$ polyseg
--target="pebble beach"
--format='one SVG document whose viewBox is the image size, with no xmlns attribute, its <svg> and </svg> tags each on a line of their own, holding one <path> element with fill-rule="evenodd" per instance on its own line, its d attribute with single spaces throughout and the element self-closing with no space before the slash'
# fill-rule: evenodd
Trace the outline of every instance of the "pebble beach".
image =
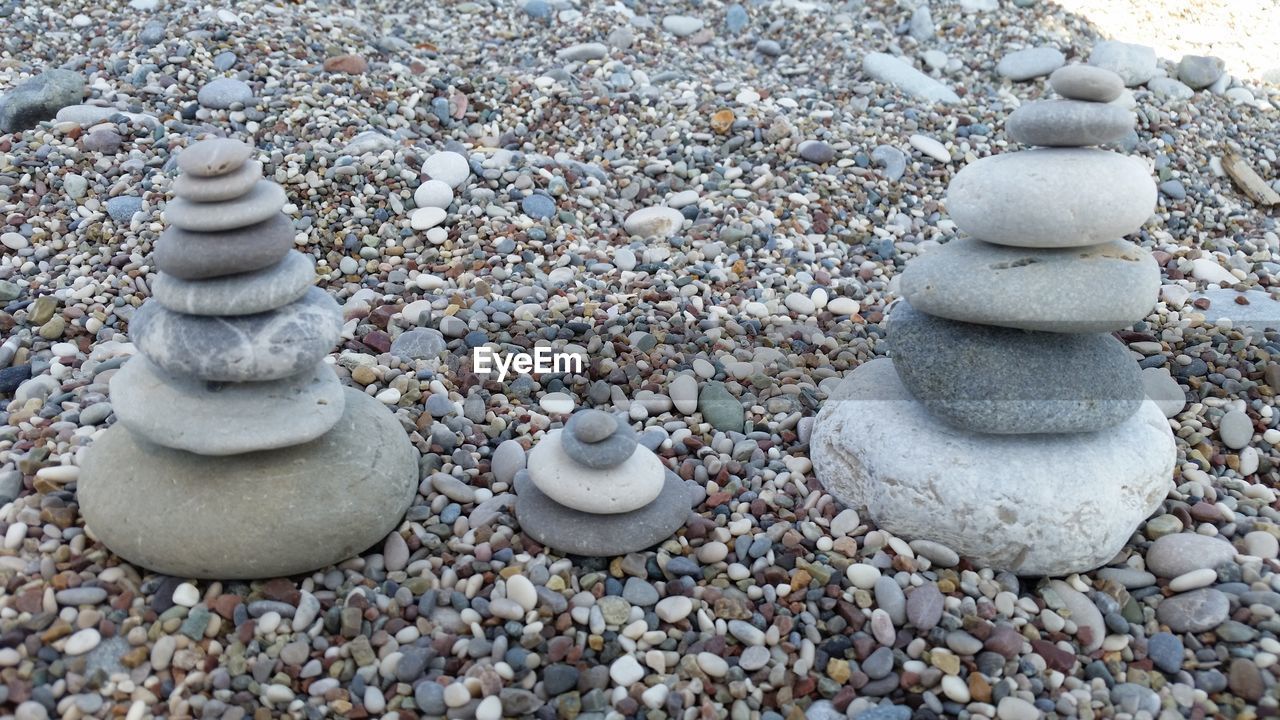
<svg viewBox="0 0 1280 720">
<path fill-rule="evenodd" d="M 581 720 L 907 720 L 911 718 L 1253 718 L 1280 715 L 1280 335 L 1278 207 L 1258 200 L 1280 190 L 1280 60 L 1274 52 L 1280 14 L 1274 3 L 1142 2 L 1140 11 L 1089 0 L 574 2 L 563 0 L 296 2 L 0 1 L 0 718 L 413 718 Z M 1051 94 L 1037 63 L 1084 62 L 1103 39 L 1155 45 L 1154 76 L 1123 91 L 1138 123 L 1115 147 L 1146 162 L 1160 188 L 1156 212 L 1126 241 L 1149 250 L 1161 269 L 1160 303 L 1143 322 L 1115 334 L 1141 366 L 1144 389 L 1168 418 L 1178 449 L 1168 496 L 1105 568 L 1046 581 L 975 566 L 941 543 L 896 537 L 823 491 L 808 449 L 816 413 L 851 369 L 887 354 L 884 323 L 905 263 L 960 236 L 943 202 L 948 182 L 971 161 L 1016 149 L 1002 129 L 1014 109 Z M 86 450 L 116 421 L 108 383 L 134 353 L 129 324 L 157 280 L 154 256 L 184 148 L 213 135 L 251 144 L 264 177 L 283 188 L 293 250 L 315 264 L 316 286 L 341 307 L 341 338 L 328 358 L 344 386 L 392 412 L 419 453 L 417 490 L 403 523 L 358 556 L 313 573 L 263 581 L 208 581 L 154 574 L 114 555 L 85 527 L 75 492 Z M 695 489 L 691 519 L 656 547 L 602 559 L 563 555 L 522 532 L 514 490 L 528 451 L 583 406 L 613 413 L 619 434 L 656 453 L 666 482 Z M 473 367 L 475 347 L 510 353 L 544 347 L 586 358 L 581 372 L 486 376 Z M 294 522 L 299 507 L 244 504 L 223 509 L 243 524 Z M 14 89 L 45 72 L 25 93 L 76 97 L 24 124 Z M 332 539 L 364 538 L 380 518 L 355 507 Z M 266 404 L 254 413 L 264 435 L 293 422 Z M 1247 192 L 1229 171 L 1238 160 L 1258 175 L 1263 189 Z M 241 543 L 240 552 L 269 559 L 299 550 Z M 1209 81 L 1193 89 L 1212 63 L 1183 62 L 1183 53 L 1223 58 Z M 905 64 L 932 82 L 898 82 Z"/>
</svg>

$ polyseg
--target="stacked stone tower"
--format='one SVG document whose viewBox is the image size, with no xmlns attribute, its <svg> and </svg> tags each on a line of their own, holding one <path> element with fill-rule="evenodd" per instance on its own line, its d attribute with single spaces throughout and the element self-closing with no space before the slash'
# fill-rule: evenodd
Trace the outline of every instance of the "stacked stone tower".
<svg viewBox="0 0 1280 720">
<path fill-rule="evenodd" d="M 523 531 L 538 542 L 564 552 L 586 556 L 609 557 L 642 550 L 665 540 L 686 523 L 695 496 L 688 483 L 666 470 L 654 452 L 639 444 L 636 432 L 622 419 L 601 410 L 587 409 L 572 415 L 563 429 L 550 431 L 530 452 L 526 469 L 515 476 L 516 512 Z"/>
<path fill-rule="evenodd" d="M 293 248 L 293 223 L 281 211 L 286 200 L 283 188 L 262 178 L 262 164 L 251 159 L 252 147 L 233 139 L 199 141 L 180 155 L 173 199 L 165 210 L 170 225 L 157 241 L 152 296 L 131 318 L 130 335 L 139 352 L 111 378 L 110 391 L 118 422 L 92 445 L 80 487 L 81 508 L 92 531 L 116 553 L 141 565 L 176 576 L 230 578 L 294 574 L 339 561 L 376 542 L 396 525 L 413 497 L 417 474 L 415 454 L 401 427 L 380 403 L 355 390 L 345 390 L 325 358 L 340 336 L 343 316 L 336 302 L 314 285 L 314 261 Z"/>
<path fill-rule="evenodd" d="M 816 425 L 813 454 L 819 478 L 849 505 L 866 505 L 880 526 L 907 537 L 939 541 L 982 564 L 1025 574 L 1054 575 L 1090 569 L 1110 560 L 1168 490 L 1175 455 L 1171 432 L 1159 408 L 1144 396 L 1140 373 L 1126 346 L 1110 334 L 1143 320 L 1157 300 L 1161 272 L 1149 252 L 1120 238 L 1139 229 L 1155 208 L 1156 186 L 1145 166 L 1134 158 L 1089 146 L 1118 141 L 1133 129 L 1133 114 L 1113 102 L 1125 89 L 1120 77 L 1108 70 L 1078 65 L 1056 70 L 1049 83 L 1064 99 L 1030 102 L 1012 113 L 1006 126 L 1009 139 L 1036 148 L 982 159 L 959 171 L 948 188 L 946 208 L 958 227 L 972 237 L 956 239 L 909 262 L 901 278 L 902 299 L 889 314 L 888 339 L 892 361 L 874 361 L 858 369 L 823 410 Z"/>
</svg>

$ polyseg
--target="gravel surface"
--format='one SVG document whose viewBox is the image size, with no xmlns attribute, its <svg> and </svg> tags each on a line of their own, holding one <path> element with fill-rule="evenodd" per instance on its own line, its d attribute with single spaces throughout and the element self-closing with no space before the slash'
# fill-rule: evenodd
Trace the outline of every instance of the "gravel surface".
<svg viewBox="0 0 1280 720">
<path fill-rule="evenodd" d="M 1214 282 L 1267 294 L 1280 276 L 1275 209 L 1256 207 L 1221 170 L 1224 153 L 1238 153 L 1266 182 L 1279 187 L 1280 88 L 1263 80 L 1274 59 L 1275 3 L 1160 3 L 1150 19 L 1103 2 L 1034 3 L 982 0 L 932 3 L 927 17 L 908 2 L 585 3 L 547 2 L 184 3 L 178 0 L 0 2 L 0 90 L 61 67 L 83 75 L 87 104 L 0 139 L 0 393 L 0 717 L 448 717 L 825 719 L 935 717 L 1251 717 L 1276 713 L 1280 639 L 1276 487 L 1280 455 L 1280 343 L 1274 333 L 1201 318 L 1194 294 Z M 1054 45 L 1073 63 L 1108 36 L 1224 57 L 1229 78 L 1189 97 L 1132 87 L 1139 128 L 1119 146 L 1151 163 L 1162 184 L 1157 212 L 1132 239 L 1155 253 L 1166 284 L 1153 315 L 1119 336 L 1148 368 L 1167 368 L 1188 403 L 1169 420 L 1179 441 L 1174 492 L 1107 568 L 1049 584 L 975 568 L 945 547 L 888 536 L 821 491 L 806 455 L 813 414 L 847 371 L 887 351 L 881 321 L 905 260 L 957 234 L 941 203 L 947 182 L 970 160 L 1006 151 L 1003 121 L 1020 103 L 1047 94 L 1044 78 L 1012 84 L 995 71 L 1005 53 Z M 188 582 L 124 564 L 84 530 L 74 495 L 83 450 L 113 418 L 106 383 L 129 354 L 128 320 L 149 293 L 153 253 L 180 150 L 207 133 L 250 142 L 267 175 L 286 188 L 297 248 L 316 259 L 319 284 L 344 307 L 344 340 L 333 356 L 342 379 L 393 409 L 422 455 L 419 496 L 398 530 L 360 556 L 309 576 L 249 583 Z M 654 550 L 609 560 L 565 559 L 521 534 L 509 493 L 526 449 L 577 405 L 621 411 L 672 471 L 706 488 L 694 520 Z M 499 381 L 471 372 L 472 347 L 515 351 L 542 345 L 587 354 L 585 371 Z M 861 62 L 870 51 L 898 55 L 957 94 L 959 102 L 937 105 L 870 78 Z M 1207 44 L 1178 29 L 1208 16 L 1240 45 Z M 50 111 L 77 94 L 60 73 L 57 93 L 23 90 Z M 1180 57 L 1162 49 L 1159 72 L 1175 77 Z"/>
</svg>

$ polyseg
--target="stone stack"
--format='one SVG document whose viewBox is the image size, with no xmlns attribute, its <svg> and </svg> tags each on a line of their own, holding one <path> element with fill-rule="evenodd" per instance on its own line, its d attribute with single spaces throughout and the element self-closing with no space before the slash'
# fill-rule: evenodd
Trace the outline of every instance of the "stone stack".
<svg viewBox="0 0 1280 720">
<path fill-rule="evenodd" d="M 1125 87 L 1119 75 L 1100 68 L 1078 65 L 1055 70 L 1049 83 L 1064 99 L 1033 101 L 1012 112 L 1006 127 L 1010 139 L 1036 148 L 982 159 L 959 171 L 948 188 L 947 209 L 958 227 L 972 237 L 956 239 L 909 262 L 901 278 L 902 299 L 889 314 L 887 339 L 893 359 L 869 362 L 848 377 L 817 419 L 812 446 L 817 477 L 846 504 L 866 507 L 879 526 L 904 537 L 942 542 L 978 564 L 1029 575 L 1059 575 L 1088 570 L 1108 562 L 1168 492 L 1175 455 L 1173 436 L 1161 410 L 1144 396 L 1140 372 L 1127 347 L 1110 334 L 1143 320 L 1157 301 L 1161 272 L 1149 252 L 1120 238 L 1139 229 L 1155 208 L 1156 185 L 1140 160 L 1089 146 L 1116 142 L 1133 128 L 1133 114 L 1113 103 Z"/>
<path fill-rule="evenodd" d="M 562 430 L 551 430 L 529 453 L 526 469 L 515 475 L 516 513 L 523 531 L 539 543 L 575 555 L 607 557 L 636 552 L 662 542 L 685 524 L 696 495 L 690 485 L 666 469 L 654 452 L 639 444 L 639 437 L 624 419 L 600 410 L 587 409 L 572 415 Z"/>
<path fill-rule="evenodd" d="M 415 452 L 393 416 L 377 400 L 343 386 L 325 359 L 340 335 L 343 318 L 338 304 L 315 285 L 313 259 L 293 249 L 293 223 L 281 211 L 286 200 L 283 188 L 262 178 L 262 164 L 251 159 L 252 147 L 231 139 L 200 141 L 180 155 L 173 199 L 165 210 L 169 226 L 157 241 L 152 296 L 131 318 L 130 335 L 139 352 L 109 382 L 118 423 L 96 440 L 86 460 L 79 489 L 82 511 L 94 534 L 116 553 L 147 568 L 182 577 L 245 578 L 295 574 L 340 561 L 377 542 L 398 524 L 414 495 L 417 475 Z"/>
</svg>

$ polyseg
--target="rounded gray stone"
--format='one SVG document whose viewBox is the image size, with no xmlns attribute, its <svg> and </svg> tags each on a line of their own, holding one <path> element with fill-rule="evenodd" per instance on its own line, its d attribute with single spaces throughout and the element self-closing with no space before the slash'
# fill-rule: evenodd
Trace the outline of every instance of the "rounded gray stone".
<svg viewBox="0 0 1280 720">
<path fill-rule="evenodd" d="M 1049 82 L 1052 89 L 1064 98 L 1103 103 L 1110 102 L 1120 97 L 1125 87 L 1123 79 L 1113 71 L 1091 65 L 1073 64 L 1057 69 L 1050 75 Z"/>
<path fill-rule="evenodd" d="M 579 464 L 595 469 L 612 468 L 626 461 L 635 451 L 639 442 L 638 435 L 630 425 L 602 412 L 613 425 L 612 433 L 605 439 L 597 442 L 585 442 L 579 434 L 583 430 L 583 426 L 592 423 L 604 424 L 595 418 L 598 411 L 582 411 L 571 416 L 560 436 L 561 445 L 566 455 Z"/>
<path fill-rule="evenodd" d="M 1162 536 L 1153 542 L 1145 555 L 1147 570 L 1157 576 L 1170 579 L 1199 569 L 1215 569 L 1223 565 L 1232 563 L 1238 552 L 1228 541 L 1219 538 L 1184 532 Z"/>
<path fill-rule="evenodd" d="M 604 411 L 593 409 L 587 409 L 578 412 L 571 416 L 565 427 L 565 432 L 583 443 L 595 443 L 603 441 L 615 434 L 620 423 L 614 415 Z"/>
<path fill-rule="evenodd" d="M 236 199 L 223 202 L 201 203 L 191 202 L 182 198 L 176 198 L 168 203 L 165 209 L 165 217 L 169 224 L 178 228 L 196 232 L 215 232 L 248 227 L 265 221 L 279 213 L 287 200 L 285 192 L 280 185 L 260 178 L 249 192 Z"/>
<path fill-rule="evenodd" d="M 250 160 L 231 172 L 213 177 L 200 177 L 193 174 L 181 174 L 174 180 L 172 188 L 177 197 L 193 202 L 206 203 L 229 201 L 241 197 L 254 188 L 258 181 L 262 179 L 263 164 L 256 160 Z"/>
<path fill-rule="evenodd" d="M 570 509 L 553 501 L 536 487 L 523 469 L 515 475 L 516 504 L 515 511 L 522 531 L 541 544 L 569 554 L 598 557 L 611 557 L 640 551 L 664 541 L 685 524 L 689 516 L 693 498 L 687 483 L 669 471 L 665 475 L 663 488 L 658 498 L 638 510 L 616 514 L 596 514 Z"/>
<path fill-rule="evenodd" d="M 913 258 L 906 266 L 901 278 L 901 293 L 917 311 L 962 322 L 1056 333 L 1109 332 L 1126 328 L 1145 318 L 1157 303 L 1161 277 L 1159 266 L 1146 249 L 1122 240 L 1084 248 L 1032 249 L 996 245 L 969 238 L 958 238 Z"/>
<path fill-rule="evenodd" d="M 210 579 L 249 579 L 296 575 L 340 562 L 381 541 L 396 527 L 415 496 L 418 474 L 416 454 L 400 424 L 384 405 L 357 390 L 345 389 L 345 411 L 336 426 L 312 442 L 283 449 L 219 457 L 207 457 L 155 445 L 133 434 L 122 423 L 109 428 L 90 447 L 77 487 L 81 513 L 94 535 L 116 554 L 139 566 L 176 577 Z"/>
<path fill-rule="evenodd" d="M 140 355 L 128 361 L 109 381 L 115 417 L 135 434 L 155 444 L 204 455 L 232 455 L 304 444 L 324 434 L 339 421 L 345 408 L 342 386 L 333 370 L 322 361 L 297 376 L 272 381 L 244 383 L 212 383 L 169 374 Z"/>
<path fill-rule="evenodd" d="M 144 303 L 133 316 L 129 329 L 131 339 L 149 359 L 169 373 L 212 381 L 233 382 L 258 382 L 297 375 L 312 368 L 339 340 L 343 321 L 341 311 L 336 302 L 321 289 L 312 286 L 298 301 L 270 312 L 239 316 L 211 317 L 175 313 L 154 302 Z"/>
<path fill-rule="evenodd" d="M 1089 56 L 1087 64 L 1109 70 L 1119 75 L 1125 85 L 1131 87 L 1144 84 L 1155 77 L 1157 69 L 1157 58 L 1153 48 L 1145 45 L 1110 40 L 1096 42 Z"/>
<path fill-rule="evenodd" d="M 237 104 L 245 106 L 251 106 L 256 102 L 252 88 L 246 82 L 233 78 L 217 78 L 202 87 L 197 94 L 197 100 L 201 106 L 211 109 L 228 109 Z"/>
<path fill-rule="evenodd" d="M 1117 142 L 1135 127 L 1135 116 L 1131 111 L 1114 104 L 1065 99 L 1029 102 L 1010 114 L 1006 122 L 1006 134 L 1010 140 L 1033 146 L 1071 147 L 1097 145 Z"/>
<path fill-rule="evenodd" d="M 397 336 L 390 348 L 390 353 L 402 358 L 423 359 L 433 359 L 446 349 L 447 343 L 443 335 L 438 330 L 427 328 L 413 328 Z"/>
<path fill-rule="evenodd" d="M 861 509 L 879 527 L 907 540 L 926 539 L 944 544 L 976 565 L 1031 576 L 1060 576 L 1090 570 L 1110 562 L 1171 489 L 1176 446 L 1167 420 L 1151 402 L 1119 426 L 1102 432 L 1049 435 L 992 435 L 967 432 L 942 424 L 907 393 L 888 359 L 875 359 L 858 367 L 830 396 L 813 424 L 811 455 L 817 479 L 842 505 Z"/>
<path fill-rule="evenodd" d="M 154 253 L 155 264 L 161 272 L 186 280 L 197 280 L 257 271 L 274 265 L 282 260 L 294 245 L 294 225 L 284 213 L 277 213 L 267 220 L 256 225 L 222 232 L 193 232 L 170 226 L 164 231 L 157 241 Z"/>
<path fill-rule="evenodd" d="M 1139 369 L 1124 345 L 1108 334 L 1063 334 L 1032 332 L 958 322 L 927 315 L 902 302 L 891 312 L 887 336 L 895 367 L 905 388 L 937 418 L 954 427 L 981 433 L 1006 434 L 1050 434 L 1095 431 L 1115 426 L 1133 415 L 1145 399 Z"/>
<path fill-rule="evenodd" d="M 975 161 L 957 173 L 947 189 L 946 208 L 960 229 L 983 241 L 1018 247 L 1078 247 L 1109 242 L 1138 230 L 1155 211 L 1157 187 L 1145 164 L 1137 159 L 1109 151 L 1083 148 L 1047 148 L 1000 154 Z"/>
<path fill-rule="evenodd" d="M 197 315 L 244 315 L 271 311 L 300 299 L 315 282 L 315 263 L 311 256 L 291 249 L 280 262 L 260 270 L 199 280 L 187 280 L 162 272 L 157 274 L 151 284 L 152 297 L 166 308 L 175 312 Z"/>
<path fill-rule="evenodd" d="M 1061 51 L 1052 47 L 1033 47 L 1012 52 L 1003 56 L 996 66 L 996 70 L 999 75 L 1013 81 L 1023 81 L 1048 75 L 1065 64 L 1065 57 Z"/>
<path fill-rule="evenodd" d="M 54 119 L 57 112 L 65 107 L 81 103 L 88 90 L 88 84 L 84 75 L 71 70 L 57 68 L 45 71 L 6 90 L 0 98 L 0 133 L 17 133 L 34 127 L 42 121 Z"/>
<path fill-rule="evenodd" d="M 1230 604 L 1226 595 L 1220 591 L 1212 588 L 1203 588 L 1165 598 L 1156 607 L 1156 619 L 1174 632 L 1186 632 L 1197 633 L 1211 630 L 1225 622 L 1229 614 Z"/>
<path fill-rule="evenodd" d="M 243 166 L 253 154 L 253 147 L 239 140 L 228 138 L 211 138 L 194 143 L 178 154 L 177 165 L 180 172 L 201 178 L 221 176 L 232 172 Z"/>
<path fill-rule="evenodd" d="M 1177 68 L 1177 78 L 1190 88 L 1197 90 L 1209 87 L 1221 77 L 1225 69 L 1224 61 L 1220 58 L 1212 56 L 1185 55 L 1180 61 Z"/>
</svg>

